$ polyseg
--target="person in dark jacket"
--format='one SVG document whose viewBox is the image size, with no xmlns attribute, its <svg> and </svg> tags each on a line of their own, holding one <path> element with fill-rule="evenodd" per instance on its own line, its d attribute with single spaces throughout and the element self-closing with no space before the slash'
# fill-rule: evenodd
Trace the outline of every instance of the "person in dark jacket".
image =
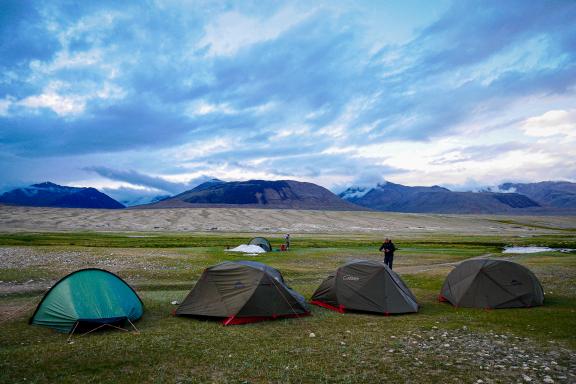
<svg viewBox="0 0 576 384">
<path fill-rule="evenodd" d="M 384 262 L 391 270 L 392 268 L 394 254 L 395 249 L 396 250 L 394 243 L 389 239 L 385 239 L 384 243 L 382 245 L 379 249 L 379 250 L 384 252 Z"/>
</svg>

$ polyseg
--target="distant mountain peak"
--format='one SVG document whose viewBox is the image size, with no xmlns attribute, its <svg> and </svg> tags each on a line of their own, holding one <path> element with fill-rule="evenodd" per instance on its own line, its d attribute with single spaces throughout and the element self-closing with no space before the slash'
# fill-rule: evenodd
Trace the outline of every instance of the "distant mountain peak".
<svg viewBox="0 0 576 384">
<path fill-rule="evenodd" d="M 398 185 L 400 184 L 396 184 L 388 181 L 385 181 L 377 183 L 376 187 L 379 188 L 384 188 L 388 185 Z"/>
<path fill-rule="evenodd" d="M 453 192 L 446 188 L 437 185 L 431 186 L 407 186 L 390 182 L 379 183 L 373 188 L 350 188 L 339 195 L 344 199 L 367 208 L 384 211 L 435 213 L 501 213 L 516 212 L 520 210 L 541 208 L 542 204 L 536 200 L 522 194 L 514 193 L 496 193 L 492 191 L 480 192 Z"/>
<path fill-rule="evenodd" d="M 34 184 L 28 187 L 14 189 L 5 193 L 0 196 L 0 203 L 11 205 L 49 207 L 72 208 L 93 208 L 114 209 L 125 208 L 122 204 L 94 188 L 85 188 L 62 186 L 48 181 Z"/>
<path fill-rule="evenodd" d="M 346 200 L 353 201 L 353 199 L 357 199 L 362 197 L 371 190 L 370 189 L 369 187 L 355 186 L 351 186 L 344 191 L 338 194 L 339 197 Z"/>
<path fill-rule="evenodd" d="M 541 205 L 563 209 L 564 208 L 576 208 L 576 183 L 564 181 L 541 181 L 543 182 L 529 183 L 503 183 L 498 186 L 499 190 L 513 191 L 529 197 L 530 198 L 540 203 Z"/>
<path fill-rule="evenodd" d="M 45 182 L 39 183 L 31 185 L 30 187 L 41 188 L 45 189 L 48 188 L 62 188 L 63 186 L 47 181 Z"/>
<path fill-rule="evenodd" d="M 360 210 L 365 209 L 341 199 L 325 188 L 312 183 L 289 180 L 261 180 L 233 181 L 227 182 L 219 180 L 205 182 L 190 190 L 173 197 L 154 204 L 146 205 L 141 208 L 187 208 L 210 207 L 236 207 L 259 208 L 332 210 Z"/>
</svg>

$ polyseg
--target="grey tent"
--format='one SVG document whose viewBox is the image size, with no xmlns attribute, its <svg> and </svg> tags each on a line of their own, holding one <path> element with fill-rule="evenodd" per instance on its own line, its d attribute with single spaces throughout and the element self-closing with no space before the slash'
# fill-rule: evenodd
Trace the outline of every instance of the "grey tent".
<svg viewBox="0 0 576 384">
<path fill-rule="evenodd" d="M 259 246 L 267 252 L 270 252 L 272 249 L 270 242 L 265 238 L 261 237 L 255 237 L 250 240 L 248 244 L 251 245 L 257 245 Z"/>
<path fill-rule="evenodd" d="M 475 259 L 462 262 L 450 272 L 445 281 L 441 290 L 440 301 L 447 301 L 458 307 L 471 307 L 491 309 L 523 307 L 528 307 L 542 305 L 544 300 L 544 295 L 542 287 L 536 276 L 527 268 L 519 264 L 510 261 L 491 259 Z"/>
<path fill-rule="evenodd" d="M 286 317 L 299 317 L 309 315 L 309 310 L 303 296 L 288 287 L 279 271 L 262 263 L 250 261 L 238 261 L 234 262 L 225 262 L 205 269 L 195 286 L 177 309 L 174 315 L 222 319 L 225 325 L 247 323 Z"/>
<path fill-rule="evenodd" d="M 398 275 L 381 262 L 377 261 L 362 261 L 350 262 L 337 269 L 335 273 L 328 276 L 314 293 L 310 303 L 341 312 L 350 311 L 360 311 L 380 313 L 384 315 L 417 312 L 419 307 L 414 296 Z"/>
</svg>

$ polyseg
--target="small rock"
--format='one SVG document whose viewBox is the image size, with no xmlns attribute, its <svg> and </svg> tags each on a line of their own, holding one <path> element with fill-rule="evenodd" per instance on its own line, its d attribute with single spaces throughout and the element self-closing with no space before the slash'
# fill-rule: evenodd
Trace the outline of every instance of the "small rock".
<svg viewBox="0 0 576 384">
<path fill-rule="evenodd" d="M 309 335 L 310 338 L 312 338 L 316 337 L 315 333 L 311 332 Z"/>
<path fill-rule="evenodd" d="M 177 305 L 181 304 L 177 301 L 175 300 L 170 303 L 173 305 Z"/>
<path fill-rule="evenodd" d="M 530 377 L 526 375 L 522 375 L 523 380 L 526 382 L 530 382 L 532 381 L 532 377 L 531 379 Z"/>
<path fill-rule="evenodd" d="M 554 380 L 549 376 L 545 376 L 543 380 L 544 383 L 554 383 Z"/>
</svg>

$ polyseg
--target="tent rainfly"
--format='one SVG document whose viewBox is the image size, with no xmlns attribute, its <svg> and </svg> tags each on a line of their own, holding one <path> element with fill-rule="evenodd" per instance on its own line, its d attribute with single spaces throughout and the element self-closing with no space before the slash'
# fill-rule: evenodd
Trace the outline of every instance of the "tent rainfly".
<svg viewBox="0 0 576 384">
<path fill-rule="evenodd" d="M 257 245 L 259 246 L 267 252 L 273 251 L 270 243 L 266 238 L 260 237 L 254 237 L 256 238 L 252 238 L 249 242 L 248 245 Z"/>
<path fill-rule="evenodd" d="M 309 310 L 303 296 L 289 288 L 284 281 L 280 272 L 273 268 L 262 263 L 250 261 L 237 261 L 235 262 L 225 262 L 205 269 L 195 286 L 175 311 L 175 316 L 184 316 L 222 319 L 224 325 L 241 324 L 287 317 L 299 317 L 309 315 Z"/>
<path fill-rule="evenodd" d="M 519 264 L 510 261 L 491 259 L 475 259 L 465 261 L 461 263 L 449 273 L 444 283 L 439 297 L 440 301 L 446 301 L 457 307 L 470 307 L 490 309 L 529 307 L 542 305 L 544 301 L 544 292 L 538 279 L 530 270 Z"/>
<path fill-rule="evenodd" d="M 45 326 L 60 332 L 88 331 L 104 325 L 123 326 L 128 322 L 133 322 L 139 319 L 143 313 L 143 303 L 134 290 L 123 280 L 118 276 L 108 271 L 94 268 L 89 268 L 76 271 L 67 275 L 57 282 L 43 297 L 30 320 L 30 324 Z"/>
<path fill-rule="evenodd" d="M 339 268 L 325 279 L 314 293 L 310 303 L 341 312 L 350 311 L 372 312 L 386 315 L 417 312 L 419 307 L 414 296 L 398 275 L 381 262 L 375 261 L 352 261 Z"/>
</svg>

